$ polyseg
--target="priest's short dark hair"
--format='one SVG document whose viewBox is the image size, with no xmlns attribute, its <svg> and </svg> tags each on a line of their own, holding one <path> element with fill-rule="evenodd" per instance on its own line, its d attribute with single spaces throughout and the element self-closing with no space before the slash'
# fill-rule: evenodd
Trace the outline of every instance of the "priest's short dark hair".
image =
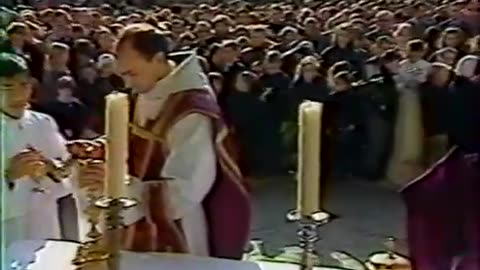
<svg viewBox="0 0 480 270">
<path fill-rule="evenodd" d="M 169 41 L 167 35 L 161 31 L 157 28 L 149 24 L 145 23 L 139 23 L 130 25 L 124 28 L 120 36 L 119 40 L 117 44 L 117 50 L 119 49 L 127 43 L 128 43 L 137 51 L 144 57 L 149 59 L 153 58 L 156 54 L 161 53 L 168 55 L 169 51 Z"/>
</svg>

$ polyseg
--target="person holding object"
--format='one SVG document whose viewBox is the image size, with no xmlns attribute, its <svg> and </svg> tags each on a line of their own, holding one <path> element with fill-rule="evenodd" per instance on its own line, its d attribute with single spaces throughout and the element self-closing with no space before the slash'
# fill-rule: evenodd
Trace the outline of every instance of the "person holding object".
<svg viewBox="0 0 480 270">
<path fill-rule="evenodd" d="M 131 101 L 131 123 L 129 145 L 129 172 L 131 179 L 128 189 L 138 191 L 134 197 L 141 203 L 125 215 L 137 218 L 129 220 L 125 232 L 125 249 L 146 252 L 186 252 L 196 255 L 240 259 L 249 239 L 251 209 L 247 186 L 239 166 L 234 142 L 224 122 L 214 94 L 194 52 L 169 53 L 168 37 L 149 24 L 134 24 L 125 28 L 117 45 L 117 67 L 127 86 L 133 89 Z M 79 177 L 83 182 L 94 183 L 104 179 L 104 165 L 90 165 Z"/>
<path fill-rule="evenodd" d="M 0 53 L 0 172 L 2 199 L 0 206 L 1 216 L 2 242 L 7 248 L 14 242 L 24 240 L 63 239 L 78 240 L 76 213 L 69 213 L 73 218 L 67 220 L 59 216 L 58 205 L 59 200 L 69 200 L 75 203 L 71 196 L 72 192 L 67 175 L 60 168 L 60 160 L 66 160 L 69 156 L 65 141 L 61 135 L 54 120 L 49 116 L 27 109 L 32 90 L 26 61 L 18 55 L 7 53 Z"/>
</svg>

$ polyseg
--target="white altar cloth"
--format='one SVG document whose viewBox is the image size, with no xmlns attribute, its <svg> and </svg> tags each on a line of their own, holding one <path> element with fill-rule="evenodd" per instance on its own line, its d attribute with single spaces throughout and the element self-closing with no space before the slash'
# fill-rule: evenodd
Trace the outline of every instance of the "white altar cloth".
<svg viewBox="0 0 480 270">
<path fill-rule="evenodd" d="M 251 262 L 226 260 L 191 256 L 182 254 L 144 253 L 122 252 L 121 262 L 121 266 L 120 270 L 161 270 L 165 269 L 172 270 L 271 270 L 298 270 L 301 268 L 297 265 L 262 262 L 255 263 Z M 75 255 L 78 245 L 77 243 L 58 241 L 24 241 L 15 244 L 8 251 L 9 257 L 22 261 L 26 262 L 35 261 L 25 270 L 75 270 L 75 266 L 70 264 Z M 325 268 L 321 267 L 314 270 L 325 270 L 342 269 L 340 268 Z"/>
</svg>

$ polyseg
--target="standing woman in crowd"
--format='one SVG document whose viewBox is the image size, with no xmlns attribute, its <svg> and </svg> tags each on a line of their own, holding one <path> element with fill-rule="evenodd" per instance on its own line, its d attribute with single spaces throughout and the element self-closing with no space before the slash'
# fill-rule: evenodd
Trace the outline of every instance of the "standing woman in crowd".
<svg viewBox="0 0 480 270">
<path fill-rule="evenodd" d="M 106 104 L 105 97 L 112 92 L 124 89 L 123 79 L 115 74 L 115 57 L 111 54 L 103 54 L 97 59 L 96 66 L 96 71 L 91 68 L 89 72 L 94 80 L 91 88 L 86 88 L 85 86 L 85 80 L 82 84 L 85 88 L 82 89 L 81 95 L 83 102 L 87 105 L 90 110 L 92 122 L 90 128 L 97 133 L 100 134 L 105 130 L 104 123 Z M 94 76 L 96 72 L 98 76 Z"/>
<path fill-rule="evenodd" d="M 77 82 L 81 82 L 82 78 L 83 69 L 90 67 L 94 61 L 96 51 L 94 43 L 88 39 L 79 39 L 75 41 L 73 46 L 71 50 L 71 56 L 69 64 L 70 69 L 74 78 L 75 78 Z"/>
<path fill-rule="evenodd" d="M 457 78 L 454 84 L 451 85 L 449 91 L 449 98 L 450 106 L 447 123 L 449 124 L 449 140 L 450 144 L 465 147 L 480 149 L 479 140 L 480 129 L 478 123 L 480 123 L 480 115 L 479 111 L 480 105 L 480 57 L 468 55 L 460 60 L 456 68 Z"/>
<path fill-rule="evenodd" d="M 286 120 L 287 120 L 282 127 L 284 139 L 288 148 L 291 153 L 296 153 L 297 149 L 297 135 L 298 107 L 304 100 L 308 100 L 320 102 L 325 102 L 329 96 L 329 90 L 327 86 L 326 80 L 321 73 L 321 69 L 320 62 L 313 56 L 306 56 L 299 61 L 301 62 L 297 65 L 295 74 L 288 93 L 288 112 Z"/>
<path fill-rule="evenodd" d="M 472 55 L 468 55 L 459 60 L 456 66 L 456 73 L 461 76 L 466 78 L 471 81 L 475 82 L 480 82 L 480 56 Z"/>
<path fill-rule="evenodd" d="M 364 168 L 364 176 L 371 180 L 379 180 L 384 178 L 388 161 L 392 152 L 392 147 L 394 140 L 394 129 L 397 116 L 398 106 L 398 92 L 395 77 L 398 73 L 400 68 L 401 55 L 394 50 L 389 50 L 380 56 L 379 61 L 379 74 L 374 76 L 368 81 L 358 86 L 357 91 L 366 98 L 367 104 L 367 114 L 365 122 L 366 126 L 365 130 L 366 134 L 366 148 Z"/>
<path fill-rule="evenodd" d="M 365 116 L 364 105 L 360 96 L 352 88 L 353 76 L 349 71 L 344 70 L 337 73 L 333 74 L 332 83 L 332 93 L 330 94 L 329 101 L 333 106 L 335 112 L 334 114 L 333 133 L 335 134 L 334 143 L 334 174 L 337 179 L 348 179 L 352 177 L 357 177 L 361 175 L 362 159 L 364 143 L 364 124 Z"/>
<path fill-rule="evenodd" d="M 393 33 L 394 38 L 397 45 L 397 49 L 404 55 L 406 54 L 407 46 L 408 42 L 412 39 L 413 39 L 414 35 L 413 30 L 414 32 L 413 26 L 409 23 L 403 23 L 396 26 L 396 30 Z"/>
<path fill-rule="evenodd" d="M 467 48 L 465 48 L 465 44 L 466 40 L 464 31 L 457 27 L 449 27 L 443 31 L 441 37 L 439 41 L 439 48 L 444 48 L 449 47 L 454 48 L 458 51 L 456 60 L 458 60 L 467 54 Z"/>
<path fill-rule="evenodd" d="M 459 53 L 457 49 L 450 47 L 445 47 L 433 53 L 429 59 L 430 62 L 438 62 L 443 63 L 452 67 L 454 67 L 458 59 L 458 57 Z"/>
<path fill-rule="evenodd" d="M 99 31 L 97 32 L 96 37 L 96 41 L 98 48 L 97 53 L 99 56 L 105 53 L 109 53 L 113 55 L 116 41 L 116 38 L 112 31 L 106 27 L 101 27 Z"/>
<path fill-rule="evenodd" d="M 261 86 L 258 76 L 249 71 L 245 71 L 238 74 L 235 79 L 234 90 L 227 96 L 225 109 L 230 118 L 231 123 L 238 137 L 247 156 L 246 160 L 251 163 L 247 165 L 251 170 L 251 174 L 259 176 L 278 175 L 282 167 L 281 140 L 277 137 L 279 127 L 272 120 L 274 117 L 273 113 L 265 102 L 261 100 L 259 96 Z"/>
<path fill-rule="evenodd" d="M 395 140 L 393 150 L 393 154 L 390 161 L 388 172 L 388 178 L 391 183 L 395 185 L 402 185 L 412 180 L 423 172 L 423 153 L 424 145 L 423 141 L 424 135 L 421 112 L 421 107 L 419 95 L 419 85 L 425 82 L 430 71 L 431 64 L 424 60 L 426 49 L 424 42 L 420 40 L 413 40 L 408 43 L 406 54 L 407 58 L 400 63 L 400 70 L 397 79 L 397 83 L 399 94 L 399 104 L 395 130 Z"/>
<path fill-rule="evenodd" d="M 295 103 L 294 105 L 295 109 L 303 100 L 310 100 L 320 102 L 322 102 L 328 99 L 329 92 L 326 81 L 325 77 L 322 75 L 320 62 L 313 56 L 305 56 L 300 62 L 297 66 L 296 73 L 293 80 L 292 84 L 292 88 L 290 92 L 291 97 L 290 100 Z"/>
<path fill-rule="evenodd" d="M 358 49 L 354 48 L 354 42 L 352 34 L 352 29 L 351 25 L 347 23 L 343 23 L 335 28 L 333 33 L 332 38 L 331 46 L 328 47 L 321 53 L 322 63 L 326 69 L 330 67 L 337 62 L 342 61 L 347 61 L 351 64 L 354 71 L 360 74 L 363 74 L 363 66 L 366 60 L 363 55 Z"/>
<path fill-rule="evenodd" d="M 277 116 L 277 120 L 280 123 L 284 121 L 287 113 L 287 98 L 288 88 L 290 84 L 290 79 L 282 70 L 282 57 L 280 51 L 268 51 L 262 64 L 263 73 L 260 77 L 260 81 L 262 85 L 261 93 L 258 93 L 260 99 L 266 102 L 271 108 L 273 113 Z"/>
<path fill-rule="evenodd" d="M 439 41 L 442 34 L 442 30 L 439 27 L 433 26 L 426 28 L 422 38 L 425 42 L 427 47 L 426 59 L 430 58 L 432 54 L 438 50 Z"/>
<path fill-rule="evenodd" d="M 64 76 L 58 79 L 57 88 L 57 95 L 55 100 L 45 104 L 43 112 L 48 114 L 54 118 L 58 125 L 60 131 L 67 140 L 73 140 L 80 139 L 82 136 L 87 123 L 87 117 L 88 109 L 79 99 L 74 96 L 77 87 L 73 78 L 69 76 Z"/>
<path fill-rule="evenodd" d="M 439 160 L 447 151 L 449 147 L 448 138 L 448 133 L 446 120 L 448 119 L 449 103 L 449 89 L 456 79 L 455 74 L 451 66 L 441 63 L 433 63 L 432 68 L 425 82 L 420 85 L 419 90 L 422 112 L 422 121 L 424 129 L 425 139 L 425 167 L 430 167 L 435 162 Z"/>
</svg>

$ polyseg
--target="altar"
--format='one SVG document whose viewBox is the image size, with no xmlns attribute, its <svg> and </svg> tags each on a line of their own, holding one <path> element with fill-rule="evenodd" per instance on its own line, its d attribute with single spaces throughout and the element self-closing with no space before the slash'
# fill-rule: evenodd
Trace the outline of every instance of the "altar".
<svg viewBox="0 0 480 270">
<path fill-rule="evenodd" d="M 278 257 L 266 254 L 258 241 L 251 241 L 251 250 L 243 254 L 243 261 L 214 258 L 225 256 L 211 254 L 214 257 L 199 257 L 191 255 L 175 253 L 134 252 L 124 251 L 124 241 L 125 211 L 139 205 L 141 198 L 133 197 L 126 191 L 130 184 L 127 162 L 128 151 L 128 97 L 123 94 L 114 93 L 107 97 L 108 124 L 107 135 L 108 140 L 103 142 L 78 142 L 87 155 L 81 155 L 72 150 L 72 159 L 81 166 L 88 163 L 97 164 L 105 162 L 105 187 L 96 192 L 90 191 L 86 194 L 87 206 L 83 211 L 87 218 L 90 229 L 86 236 L 87 240 L 82 243 L 55 240 L 33 241 L 19 241 L 7 249 L 7 260 L 3 262 L 5 269 L 18 270 L 156 270 L 164 269 L 195 270 L 342 270 L 411 269 L 407 259 L 395 253 L 392 244 L 385 252 L 375 253 L 366 261 L 356 258 L 345 252 L 335 252 L 330 255 L 338 262 L 337 266 L 325 266 L 315 251 L 317 242 L 320 238 L 319 229 L 336 217 L 322 209 L 322 186 L 320 182 L 321 117 L 323 108 L 320 103 L 304 102 L 299 109 L 299 147 L 297 205 L 286 214 L 286 221 L 298 223 L 298 246 L 292 249 L 285 249 Z M 246 247 L 243 243 L 236 252 L 241 256 Z M 175 250 L 165 248 L 148 250 Z M 96 156 L 96 148 L 102 153 Z M 231 256 L 227 258 L 237 258 L 239 256 Z"/>
<path fill-rule="evenodd" d="M 120 270 L 155 270 L 166 269 L 173 270 L 177 269 L 186 270 L 290 270 L 299 270 L 301 266 L 293 264 L 283 264 L 271 262 L 253 262 L 226 260 L 203 257 L 198 257 L 181 254 L 153 253 L 138 253 L 121 251 Z M 53 241 L 30 241 L 18 242 L 9 249 L 11 269 L 20 270 L 76 270 L 77 268 L 71 263 L 79 246 L 79 243 L 51 240 Z M 337 270 L 343 268 L 327 267 L 319 267 L 314 270 Z M 94 270 L 102 270 L 101 266 L 100 268 Z"/>
</svg>

